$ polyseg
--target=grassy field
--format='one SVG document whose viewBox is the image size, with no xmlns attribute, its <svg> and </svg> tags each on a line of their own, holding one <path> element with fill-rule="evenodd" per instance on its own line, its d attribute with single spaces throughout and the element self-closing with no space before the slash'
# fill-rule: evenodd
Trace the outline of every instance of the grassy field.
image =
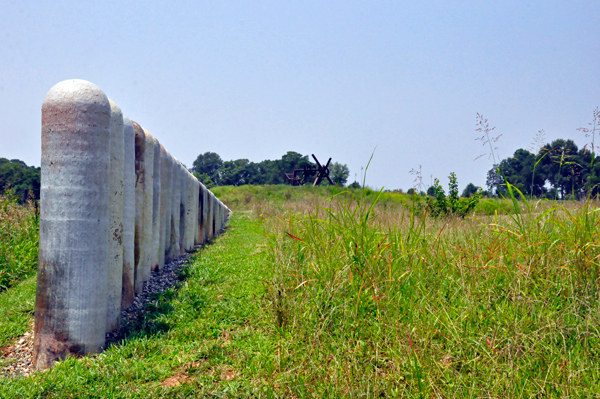
<svg viewBox="0 0 600 399">
<path fill-rule="evenodd" d="M 495 212 L 478 211 L 473 217 L 436 219 L 426 216 L 427 209 L 407 195 L 358 191 L 349 195 L 330 188 L 248 187 L 219 187 L 213 191 L 235 212 L 228 231 L 213 244 L 198 252 L 185 271 L 186 278 L 179 291 L 169 291 L 126 339 L 98 356 L 63 361 L 51 370 L 28 377 L 0 381 L 0 397 L 518 397 L 600 397 L 600 321 L 598 227 L 600 220 L 595 203 L 505 201 L 490 205 Z M 0 294 L 0 313 L 9 314 L 10 325 L 0 328 L 0 346 L 28 330 L 33 308 L 35 277 L 31 277 Z"/>
<path fill-rule="evenodd" d="M 15 198 L 8 198 L 0 195 L 0 292 L 10 287 L 20 280 L 34 274 L 37 267 L 38 237 L 39 223 L 36 210 L 31 203 L 22 206 L 17 203 Z"/>
<path fill-rule="evenodd" d="M 269 230 L 273 236 L 268 247 L 273 274 L 267 294 L 274 310 L 275 324 L 287 338 L 288 357 L 301 366 L 297 372 L 317 390 L 335 396 L 488 397 L 575 397 L 600 395 L 600 310 L 598 298 L 598 213 L 595 204 L 516 203 L 513 213 L 502 216 L 436 220 L 416 215 L 408 209 L 385 210 L 360 197 L 341 198 L 319 207 L 305 203 L 304 209 L 290 207 L 283 211 L 276 206 L 256 208 L 260 214 L 269 214 Z"/>
<path fill-rule="evenodd" d="M 328 200 L 335 195 L 346 195 L 350 193 L 360 193 L 367 203 L 377 200 L 379 208 L 385 210 L 389 208 L 394 211 L 400 207 L 411 208 L 417 213 L 423 213 L 427 205 L 428 197 L 388 191 L 379 192 L 369 188 L 353 190 L 334 186 L 305 186 L 293 187 L 289 185 L 247 185 L 238 187 L 228 186 L 221 186 L 211 189 L 218 197 L 232 209 L 252 209 L 255 205 L 266 202 L 279 204 L 323 200 Z M 513 213 L 513 207 L 510 201 L 484 198 L 479 203 L 474 212 L 483 215 L 493 215 L 498 211 L 502 213 Z"/>
</svg>

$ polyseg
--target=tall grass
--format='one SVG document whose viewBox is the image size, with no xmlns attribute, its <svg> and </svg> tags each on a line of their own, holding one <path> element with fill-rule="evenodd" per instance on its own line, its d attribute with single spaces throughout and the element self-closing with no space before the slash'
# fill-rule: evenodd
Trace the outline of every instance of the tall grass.
<svg viewBox="0 0 600 399">
<path fill-rule="evenodd" d="M 39 218 L 36 209 L 31 202 L 21 206 L 11 197 L 0 196 L 0 292 L 10 287 L 16 282 L 35 273 L 37 266 Z"/>
<path fill-rule="evenodd" d="M 278 216 L 266 224 L 271 233 L 269 251 L 273 277 L 266 282 L 266 304 L 272 308 L 273 327 L 282 337 L 282 358 L 296 365 L 297 381 L 333 395 L 356 396 L 360 394 L 394 396 L 476 397 L 481 396 L 510 397 L 591 395 L 600 392 L 600 312 L 598 272 L 598 226 L 600 219 L 595 203 L 514 202 L 513 213 L 467 219 L 433 220 L 411 208 L 388 210 L 358 194 L 334 196 L 329 203 L 270 211 Z M 269 212 L 264 205 L 256 210 L 263 214 Z"/>
</svg>

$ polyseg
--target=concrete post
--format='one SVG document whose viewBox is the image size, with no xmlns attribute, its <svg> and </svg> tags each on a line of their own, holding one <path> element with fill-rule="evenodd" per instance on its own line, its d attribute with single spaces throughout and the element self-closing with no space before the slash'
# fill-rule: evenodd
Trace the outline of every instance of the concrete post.
<svg viewBox="0 0 600 399">
<path fill-rule="evenodd" d="M 161 164 L 160 151 L 161 145 L 155 137 L 154 140 L 154 164 L 153 168 L 154 172 L 153 187 L 153 208 L 152 231 L 152 236 L 153 238 L 152 243 L 153 257 L 152 270 L 158 270 L 160 263 L 160 236 L 161 224 L 160 203 L 162 199 L 161 196 Z"/>
<path fill-rule="evenodd" d="M 187 171 L 184 166 L 180 162 L 179 172 L 181 180 L 180 191 L 180 254 L 184 254 L 187 249 L 186 245 L 187 221 L 186 215 L 187 213 L 187 190 L 188 182 L 186 173 Z"/>
<path fill-rule="evenodd" d="M 143 285 L 143 266 L 145 258 L 144 231 L 146 190 L 146 164 L 145 159 L 146 143 L 146 139 L 144 131 L 140 125 L 133 121 L 135 136 L 135 172 L 136 176 L 135 191 L 135 223 L 134 246 L 134 289 L 136 294 L 142 293 Z"/>
<path fill-rule="evenodd" d="M 221 233 L 222 221 L 222 214 L 223 207 L 222 209 L 222 204 L 217 198 L 218 210 L 217 227 L 217 231 L 219 235 Z"/>
<path fill-rule="evenodd" d="M 145 137 L 145 151 L 144 158 L 146 173 L 146 185 L 144 205 L 145 209 L 144 218 L 144 250 L 145 258 L 143 262 L 143 281 L 145 282 L 149 280 L 151 276 L 151 270 L 154 260 L 156 252 L 152 249 L 153 239 L 153 203 L 154 159 L 154 138 L 148 131 L 144 129 Z"/>
<path fill-rule="evenodd" d="M 213 192 L 214 215 L 213 218 L 214 227 L 213 228 L 213 236 L 218 236 L 219 234 L 219 205 L 218 201 L 216 197 Z"/>
<path fill-rule="evenodd" d="M 193 221 L 194 211 L 197 207 L 194 201 L 195 197 L 194 196 L 195 193 L 193 180 L 194 178 L 189 171 L 185 170 L 185 177 L 187 182 L 186 193 L 186 251 L 192 251 L 194 244 L 194 225 L 195 225 Z"/>
<path fill-rule="evenodd" d="M 219 213 L 219 203 L 217 197 L 216 197 L 213 192 L 214 213 L 213 220 L 214 225 L 213 230 L 213 236 L 218 236 L 219 234 L 218 225 L 219 227 L 219 221 L 218 217 Z"/>
<path fill-rule="evenodd" d="M 160 165 L 161 171 L 160 180 L 161 184 L 160 193 L 160 229 L 158 254 L 159 258 L 159 268 L 163 267 L 165 263 L 166 240 L 167 226 L 167 215 L 169 191 L 168 177 L 169 175 L 169 163 L 168 154 L 164 146 L 160 145 Z"/>
<path fill-rule="evenodd" d="M 171 154 L 167 150 L 166 154 L 167 168 L 167 185 L 166 189 L 167 193 L 166 216 L 165 224 L 164 228 L 165 232 L 165 251 L 165 262 L 171 261 L 172 257 L 172 251 L 171 247 L 172 235 L 173 213 L 172 209 L 173 205 L 173 176 L 174 160 Z"/>
<path fill-rule="evenodd" d="M 222 202 L 219 202 L 220 206 L 219 208 L 220 210 L 219 226 L 219 230 L 220 232 L 223 226 L 224 220 L 224 206 Z"/>
<path fill-rule="evenodd" d="M 203 218 L 202 229 L 202 238 L 203 242 L 207 242 L 209 239 L 209 231 L 208 224 L 210 209 L 209 198 L 210 200 L 209 194 L 209 190 L 202 184 L 203 207 L 202 211 L 203 213 L 202 220 Z"/>
<path fill-rule="evenodd" d="M 205 197 L 206 201 L 205 202 L 206 211 L 205 214 L 206 216 L 204 224 L 205 232 L 205 240 L 208 241 L 212 238 L 211 224 L 211 210 L 212 206 L 211 201 L 212 198 L 210 194 L 210 190 L 206 188 Z"/>
<path fill-rule="evenodd" d="M 219 230 L 220 232 L 223 226 L 224 218 L 224 207 L 222 202 L 219 202 L 220 206 L 219 207 L 220 211 L 219 226 Z"/>
<path fill-rule="evenodd" d="M 198 224 L 199 206 L 200 206 L 199 201 L 199 182 L 192 173 L 191 175 L 193 191 L 192 197 L 193 201 L 192 205 L 193 207 L 192 221 L 193 229 L 193 246 L 200 244 L 198 237 L 199 228 Z"/>
<path fill-rule="evenodd" d="M 134 298 L 134 264 L 135 260 L 134 253 L 135 209 L 135 134 L 133 125 L 128 117 L 124 117 L 124 178 L 123 201 L 123 263 L 121 309 L 126 309 L 133 305 Z"/>
<path fill-rule="evenodd" d="M 120 324 L 123 269 L 123 198 L 124 176 L 124 126 L 123 115 L 120 109 L 113 101 L 109 99 L 111 107 L 110 133 L 110 171 L 109 188 L 110 192 L 109 213 L 109 230 L 108 234 L 109 256 L 107 267 L 107 310 L 106 331 L 109 332 L 119 328 Z"/>
<path fill-rule="evenodd" d="M 196 184 L 198 187 L 198 205 L 197 228 L 197 243 L 201 245 L 204 241 L 204 235 L 203 237 L 204 232 L 203 225 L 204 203 L 204 194 L 203 187 L 202 183 L 198 182 Z"/>
<path fill-rule="evenodd" d="M 170 259 L 174 259 L 180 255 L 180 211 L 181 183 L 180 164 L 178 160 L 173 157 L 172 191 L 171 193 L 172 201 L 171 213 L 172 211 L 171 222 Z"/>
<path fill-rule="evenodd" d="M 40 216 L 39 259 L 37 287 L 33 362 L 37 369 L 45 368 L 69 355 L 81 355 L 99 351 L 104 344 L 107 308 L 106 295 L 107 284 L 109 195 L 110 141 L 110 126 L 111 108 L 108 98 L 96 85 L 82 80 L 68 80 L 55 85 L 45 97 L 42 107 L 41 211 Z"/>
<path fill-rule="evenodd" d="M 215 222 L 216 214 L 216 198 L 213 193 L 209 190 L 210 201 L 209 199 L 210 206 L 209 213 L 210 211 L 209 220 L 209 233 L 211 240 L 215 235 L 216 237 L 216 220 Z"/>
</svg>

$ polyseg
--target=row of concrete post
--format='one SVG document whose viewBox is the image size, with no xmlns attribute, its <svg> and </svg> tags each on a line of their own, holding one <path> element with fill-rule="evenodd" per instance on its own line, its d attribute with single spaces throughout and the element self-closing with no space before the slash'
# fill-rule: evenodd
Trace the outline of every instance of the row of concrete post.
<svg viewBox="0 0 600 399">
<path fill-rule="evenodd" d="M 68 80 L 58 84 L 49 91 L 42 106 L 42 142 L 39 261 L 35 316 L 34 361 L 35 368 L 45 368 L 69 355 L 83 355 L 100 351 L 105 344 L 106 333 L 119 329 L 121 311 L 131 306 L 153 271 L 218 234 L 230 215 L 230 210 L 207 189 L 143 127 L 125 116 L 117 105 L 109 99 L 98 86 L 82 80 Z"/>
</svg>

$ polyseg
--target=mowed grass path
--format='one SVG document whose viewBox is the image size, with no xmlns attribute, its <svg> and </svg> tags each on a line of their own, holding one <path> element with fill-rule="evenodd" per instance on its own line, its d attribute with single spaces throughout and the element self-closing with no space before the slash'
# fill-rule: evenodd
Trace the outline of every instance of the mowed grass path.
<svg viewBox="0 0 600 399">
<path fill-rule="evenodd" d="M 72 358 L 58 364 L 49 371 L 35 374 L 27 378 L 0 379 L 0 398 L 35 397 L 119 397 L 130 398 L 165 397 L 273 397 L 272 388 L 260 376 L 271 376 L 270 382 L 277 381 L 275 366 L 276 351 L 269 320 L 263 313 L 264 279 L 268 277 L 268 268 L 262 248 L 265 237 L 259 222 L 241 213 L 235 214 L 226 233 L 213 244 L 198 252 L 185 272 L 186 278 L 178 291 L 169 291 L 159 297 L 159 301 L 135 332 L 123 342 L 110 348 L 100 355 L 77 359 Z M 3 339 L 22 333 L 32 320 L 30 312 L 33 302 L 35 280 L 30 278 L 2 295 L 0 313 L 13 312 L 9 331 L 3 326 Z M 22 303 L 25 309 L 12 307 L 17 303 Z"/>
</svg>

